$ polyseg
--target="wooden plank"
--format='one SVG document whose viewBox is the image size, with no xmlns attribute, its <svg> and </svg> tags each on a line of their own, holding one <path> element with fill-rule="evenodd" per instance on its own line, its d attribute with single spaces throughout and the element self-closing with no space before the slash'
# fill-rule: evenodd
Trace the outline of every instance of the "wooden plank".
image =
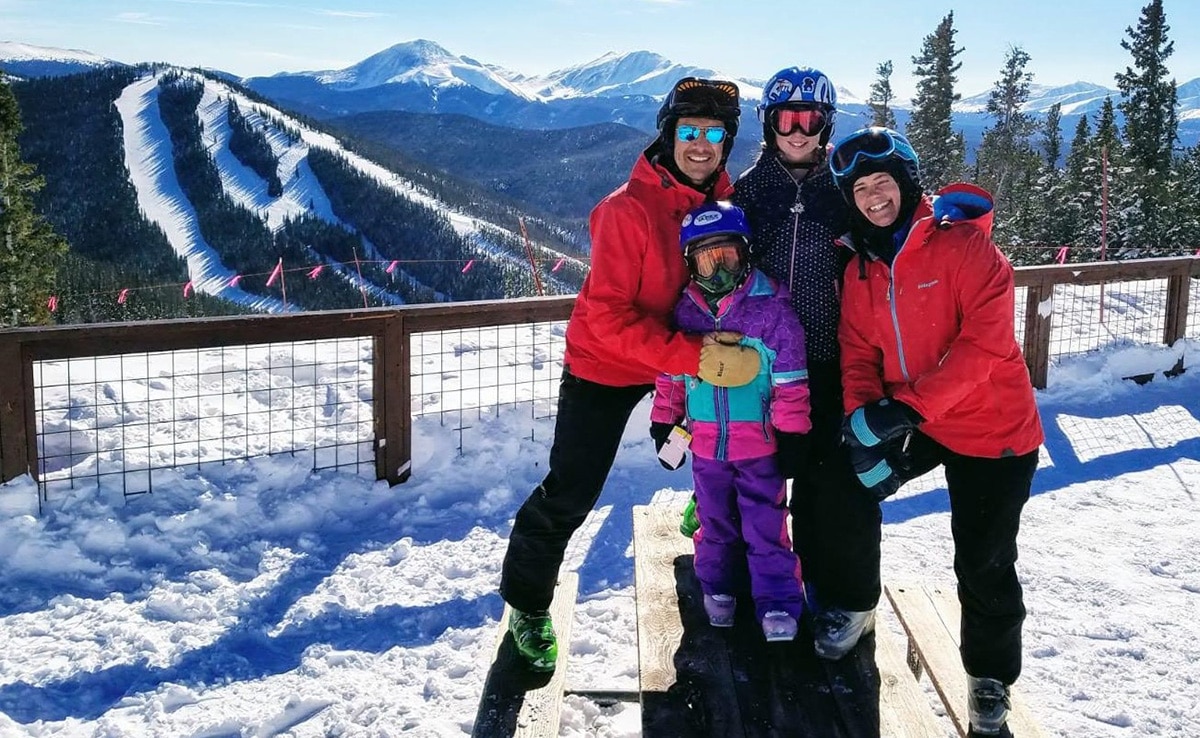
<svg viewBox="0 0 1200 738">
<path fill-rule="evenodd" d="M 961 610 L 957 595 L 952 588 L 928 586 L 924 589 L 943 623 L 951 623 L 955 626 L 949 628 L 949 635 L 957 650 L 961 640 L 958 625 L 961 620 Z M 1040 738 L 1045 734 L 1014 687 L 1011 694 L 1011 706 L 1008 725 L 1015 738 Z M 961 694 L 965 695 L 965 687 Z"/>
<path fill-rule="evenodd" d="M 551 610 L 559 645 L 557 665 L 553 672 L 536 672 L 528 669 L 516 650 L 507 626 L 512 607 L 506 605 L 499 625 L 494 658 L 483 691 L 472 734 L 473 738 L 552 738 L 559 735 L 560 711 L 570 646 L 574 607 L 578 586 L 578 575 L 573 572 L 560 573 Z"/>
<path fill-rule="evenodd" d="M 960 613 L 956 595 L 950 590 L 938 587 L 904 586 L 888 586 L 884 589 L 908 636 L 910 649 L 915 651 L 960 734 L 966 737 L 968 729 L 968 717 L 966 708 L 967 680 L 958 650 Z M 1008 726 L 1015 738 L 1040 738 L 1045 734 L 1014 691 Z"/>
<path fill-rule="evenodd" d="M 1038 283 L 1091 285 L 1111 282 L 1161 279 L 1180 269 L 1196 275 L 1200 262 L 1189 255 L 1185 257 L 1153 258 L 1113 261 L 1046 265 L 1019 267 L 1014 270 L 1015 284 L 1019 287 Z"/>
<path fill-rule="evenodd" d="M 875 655 L 880 675 L 880 697 L 879 702 L 881 738 L 946 738 L 947 732 L 933 713 L 929 699 L 919 686 L 908 666 L 905 651 L 898 638 L 882 623 L 877 623 L 875 632 L 876 646 Z"/>
<path fill-rule="evenodd" d="M 635 573 L 642 722 L 642 733 L 645 738 L 703 738 L 709 736 L 742 738 L 746 735 L 730 669 L 726 629 L 711 628 L 704 616 L 699 585 L 694 573 L 691 542 L 678 533 L 678 522 L 683 509 L 659 505 L 633 508 L 634 524 Z"/>
<path fill-rule="evenodd" d="M 634 525 L 635 578 L 639 658 L 639 679 L 641 692 L 664 692 L 676 682 L 676 671 L 673 659 L 682 639 L 683 629 L 676 590 L 674 561 L 677 557 L 692 555 L 692 543 L 678 532 L 678 523 L 682 510 L 663 505 L 633 507 Z"/>
</svg>

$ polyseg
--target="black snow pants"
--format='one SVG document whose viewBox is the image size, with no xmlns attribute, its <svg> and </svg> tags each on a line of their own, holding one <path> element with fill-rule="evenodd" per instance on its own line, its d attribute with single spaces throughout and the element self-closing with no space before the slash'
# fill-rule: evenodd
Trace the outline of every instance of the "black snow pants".
<svg viewBox="0 0 1200 738">
<path fill-rule="evenodd" d="M 1021 513 L 1030 494 L 1039 454 L 1037 449 L 1024 455 L 995 458 L 970 457 L 955 453 L 917 431 L 910 442 L 910 467 L 916 475 L 943 464 L 949 493 L 957 591 L 962 610 L 960 655 L 966 672 L 972 676 L 993 678 L 1010 685 L 1021 673 L 1022 627 L 1026 612 L 1014 562 L 1018 559 L 1017 538 Z"/>
<path fill-rule="evenodd" d="M 860 486 L 840 438 L 843 410 L 840 368 L 837 361 L 808 363 L 812 428 L 810 435 L 810 451 L 807 465 L 793 481 L 790 503 L 793 547 L 799 557 L 808 601 L 821 607 L 860 611 L 873 609 L 881 596 L 880 573 L 881 512 L 878 503 Z"/>
<path fill-rule="evenodd" d="M 527 612 L 549 608 L 565 551 L 572 535 L 582 524 L 597 502 L 613 463 L 628 420 L 637 404 L 654 389 L 652 384 L 616 387 L 590 382 L 564 371 L 560 386 L 554 439 L 551 448 L 547 475 L 529 496 L 517 513 L 503 564 L 500 593 L 504 600 L 516 609 Z"/>
</svg>

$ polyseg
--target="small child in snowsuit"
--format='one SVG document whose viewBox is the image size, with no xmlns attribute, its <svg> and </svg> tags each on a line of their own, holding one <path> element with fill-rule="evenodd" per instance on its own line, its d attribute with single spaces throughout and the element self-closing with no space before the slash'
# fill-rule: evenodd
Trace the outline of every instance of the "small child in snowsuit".
<svg viewBox="0 0 1200 738">
<path fill-rule="evenodd" d="M 691 433 L 692 466 L 700 527 L 694 537 L 696 574 L 703 590 L 705 610 L 713 627 L 732 627 L 740 575 L 748 565 L 756 614 L 768 642 L 793 640 L 802 608 L 800 565 L 789 540 L 785 481 L 775 459 L 779 434 L 805 434 L 811 429 L 803 331 L 784 287 L 747 262 L 750 231 L 743 210 L 727 202 L 709 202 L 691 211 L 682 222 L 680 241 L 691 277 L 673 313 L 677 329 L 688 333 L 741 335 L 740 342 L 759 351 L 762 367 L 754 382 L 735 388 L 717 387 L 694 376 L 660 376 L 656 384 L 650 431 L 660 452 L 678 423 Z"/>
</svg>

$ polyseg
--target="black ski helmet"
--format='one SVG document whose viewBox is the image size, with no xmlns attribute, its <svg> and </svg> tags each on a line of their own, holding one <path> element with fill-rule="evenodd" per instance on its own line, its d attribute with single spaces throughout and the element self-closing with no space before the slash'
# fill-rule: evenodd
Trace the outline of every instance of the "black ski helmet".
<svg viewBox="0 0 1200 738">
<path fill-rule="evenodd" d="M 681 117 L 699 117 L 719 120 L 725 127 L 727 134 L 723 145 L 721 164 L 727 160 L 737 133 L 740 114 L 740 90 L 734 82 L 722 80 L 712 80 L 688 76 L 678 80 L 665 98 L 657 114 L 656 125 L 663 152 L 673 155 L 676 124 Z"/>
</svg>

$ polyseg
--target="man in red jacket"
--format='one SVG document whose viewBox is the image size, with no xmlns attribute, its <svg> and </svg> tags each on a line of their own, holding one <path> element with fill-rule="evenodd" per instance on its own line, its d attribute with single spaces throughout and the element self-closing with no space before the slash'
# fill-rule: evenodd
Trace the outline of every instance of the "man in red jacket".
<svg viewBox="0 0 1200 738">
<path fill-rule="evenodd" d="M 1015 567 L 1020 513 L 1029 496 L 1043 434 L 1029 376 L 1014 334 L 1014 287 L 1012 266 L 991 240 L 992 205 L 989 193 L 970 185 L 951 185 L 931 199 L 921 193 L 917 155 L 903 135 L 883 127 L 857 131 L 838 143 L 829 159 L 834 179 L 851 209 L 849 246 L 857 253 L 846 269 L 839 331 L 846 417 L 842 434 L 860 481 L 879 501 L 894 493 L 903 481 L 944 464 L 949 493 L 959 599 L 962 607 L 961 656 L 969 681 L 968 706 L 973 735 L 1001 735 L 1005 733 L 1010 689 L 1021 669 L 1021 631 L 1025 610 Z M 873 610 L 843 613 L 846 624 L 839 641 L 824 643 L 832 654 L 845 653 L 873 624 Z M 847 532 L 848 542 L 857 535 L 878 536 L 878 530 Z"/>
<path fill-rule="evenodd" d="M 689 276 L 679 245 L 680 222 L 688 211 L 708 200 L 727 199 L 733 191 L 724 168 L 736 134 L 740 111 L 738 87 L 733 83 L 687 77 L 676 82 L 656 117 L 659 135 L 636 162 L 629 180 L 599 203 L 590 216 L 592 265 L 578 296 L 566 331 L 566 347 L 555 431 L 547 475 L 517 512 L 503 566 L 500 593 L 513 609 L 509 627 L 519 652 L 533 670 L 550 671 L 556 666 L 557 642 L 548 610 L 568 540 L 595 505 L 610 470 L 624 429 L 635 406 L 651 391 L 659 374 L 692 374 L 722 387 L 746 384 L 759 372 L 760 358 L 755 350 L 673 331 L 670 315 Z"/>
</svg>

